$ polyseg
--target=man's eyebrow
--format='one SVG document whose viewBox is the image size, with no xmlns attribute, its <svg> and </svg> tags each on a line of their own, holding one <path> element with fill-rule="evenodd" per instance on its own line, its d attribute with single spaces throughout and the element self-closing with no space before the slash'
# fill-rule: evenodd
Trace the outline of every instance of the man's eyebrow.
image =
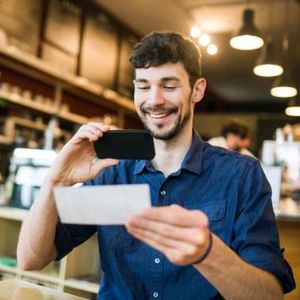
<svg viewBox="0 0 300 300">
<path fill-rule="evenodd" d="M 164 77 L 160 79 L 161 82 L 165 82 L 172 81 L 180 82 L 180 79 L 179 78 L 174 76 L 169 76 L 171 77 Z M 132 81 L 135 83 L 148 83 L 149 81 L 145 79 L 141 78 L 138 78 Z"/>
<path fill-rule="evenodd" d="M 172 76 L 170 77 L 165 77 L 160 80 L 164 82 L 171 81 L 175 81 L 180 82 L 180 79 L 178 77 Z"/>
<path fill-rule="evenodd" d="M 135 83 L 140 83 L 140 82 L 144 83 L 148 83 L 148 80 L 140 78 L 139 80 L 139 78 L 132 81 Z"/>
</svg>

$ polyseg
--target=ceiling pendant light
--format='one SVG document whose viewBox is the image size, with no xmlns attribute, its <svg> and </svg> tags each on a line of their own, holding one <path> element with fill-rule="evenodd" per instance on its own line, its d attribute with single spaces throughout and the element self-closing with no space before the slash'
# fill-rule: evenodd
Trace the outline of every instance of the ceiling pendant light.
<svg viewBox="0 0 300 300">
<path fill-rule="evenodd" d="M 282 98 L 291 98 L 296 96 L 298 92 L 296 86 L 294 79 L 293 81 L 292 72 L 292 67 L 289 63 L 288 65 L 289 59 L 291 54 L 289 50 L 289 38 L 288 40 L 289 32 L 289 4 L 287 0 L 286 5 L 286 27 L 285 34 L 283 40 L 283 53 L 284 69 L 284 73 L 274 81 L 270 92 L 272 96 Z"/>
<path fill-rule="evenodd" d="M 264 47 L 263 48 L 261 53 L 257 60 L 253 69 L 254 74 L 258 76 L 265 77 L 273 77 L 281 75 L 284 71 L 283 68 L 275 56 L 272 39 L 271 34 L 272 23 L 273 15 L 273 2 L 272 2 L 270 7 L 268 7 L 269 11 L 268 34 L 267 41 Z"/>
<path fill-rule="evenodd" d="M 285 114 L 289 116 L 300 116 L 300 100 L 295 98 L 292 98 L 288 103 L 288 104 L 285 110 Z"/>
<path fill-rule="evenodd" d="M 295 84 L 288 70 L 286 70 L 282 75 L 275 80 L 270 91 L 272 96 L 282 98 L 291 98 L 296 96 L 298 92 Z"/>
<path fill-rule="evenodd" d="M 202 32 L 200 28 L 201 27 L 195 26 L 193 26 L 190 31 L 190 34 L 192 38 L 199 38 Z"/>
<path fill-rule="evenodd" d="M 208 54 L 212 56 L 217 54 L 218 50 L 218 47 L 214 44 L 212 43 L 208 45 L 207 49 L 206 49 Z"/>
<path fill-rule="evenodd" d="M 198 42 L 199 44 L 204 47 L 208 46 L 211 41 L 211 37 L 208 34 L 204 33 L 199 37 Z"/>
<path fill-rule="evenodd" d="M 271 38 L 268 38 L 268 40 L 261 54 L 255 64 L 255 66 L 253 69 L 254 74 L 258 76 L 265 77 L 273 77 L 281 75 L 284 71 L 283 68 L 275 57 L 274 53 L 273 44 Z"/>
<path fill-rule="evenodd" d="M 254 10 L 250 9 L 246 9 L 243 13 L 243 24 L 237 35 L 236 35 L 230 39 L 230 43 L 231 47 L 232 47 L 239 50 L 252 50 L 260 48 L 263 46 L 264 42 L 260 35 L 258 30 L 254 24 Z"/>
</svg>

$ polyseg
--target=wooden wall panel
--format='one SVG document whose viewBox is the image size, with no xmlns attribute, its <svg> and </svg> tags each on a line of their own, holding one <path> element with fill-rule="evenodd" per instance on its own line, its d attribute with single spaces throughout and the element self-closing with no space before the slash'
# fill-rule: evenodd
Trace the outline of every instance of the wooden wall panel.
<svg viewBox="0 0 300 300">
<path fill-rule="evenodd" d="M 118 32 L 116 27 L 109 17 L 100 12 L 89 10 L 87 14 L 87 18 L 83 37 L 81 68 L 81 75 L 108 88 L 112 88 L 113 86 L 114 79 L 117 61 L 117 53 Z"/>
<path fill-rule="evenodd" d="M 29 0 L 2 0 L 0 3 L 0 28 L 6 32 L 8 43 L 34 55 L 38 46 L 38 41 L 39 27 L 41 15 L 41 0 L 37 0 L 33 1 Z"/>
</svg>

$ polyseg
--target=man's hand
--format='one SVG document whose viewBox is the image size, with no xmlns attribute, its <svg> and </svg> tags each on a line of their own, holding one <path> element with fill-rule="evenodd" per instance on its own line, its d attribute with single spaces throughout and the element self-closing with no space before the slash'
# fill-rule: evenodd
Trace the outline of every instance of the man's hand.
<svg viewBox="0 0 300 300">
<path fill-rule="evenodd" d="M 111 159 L 94 161 L 94 149 L 93 142 L 102 137 L 104 132 L 110 129 L 110 127 L 94 122 L 90 122 L 81 126 L 74 136 L 67 142 L 58 154 L 46 178 L 39 194 L 22 226 L 17 250 L 18 264 L 21 269 L 30 270 L 42 269 L 57 257 L 57 250 L 55 244 L 55 238 L 57 219 L 57 210 L 54 202 L 53 187 L 56 185 L 63 185 L 67 186 L 94 178 L 102 170 L 119 162 Z"/>
<path fill-rule="evenodd" d="M 132 217 L 126 225 L 128 232 L 138 239 L 161 252 L 168 258 L 171 263 L 178 265 L 188 265 L 193 263 L 203 256 L 209 246 L 209 233 L 207 216 L 203 213 L 197 210 L 188 210 L 177 205 L 170 205 L 172 206 L 158 207 L 151 207 L 140 214 Z"/>
<path fill-rule="evenodd" d="M 83 182 L 96 177 L 99 172 L 107 167 L 117 164 L 119 160 L 106 159 L 94 162 L 94 158 L 95 152 L 93 142 L 102 137 L 104 132 L 110 130 L 109 126 L 100 123 L 90 122 L 89 123 L 82 125 L 76 133 L 60 151 L 46 179 L 56 185 L 72 185 L 76 183 Z"/>
</svg>

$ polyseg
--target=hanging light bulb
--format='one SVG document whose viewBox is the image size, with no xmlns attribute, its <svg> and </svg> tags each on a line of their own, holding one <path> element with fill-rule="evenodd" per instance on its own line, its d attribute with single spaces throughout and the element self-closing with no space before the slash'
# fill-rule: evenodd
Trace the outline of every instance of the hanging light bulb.
<svg viewBox="0 0 300 300">
<path fill-rule="evenodd" d="M 211 43 L 213 44 L 209 44 L 207 48 L 207 50 L 208 54 L 213 56 L 213 55 L 217 54 L 218 50 L 218 48 L 215 44 Z"/>
<path fill-rule="evenodd" d="M 204 33 L 199 37 L 198 41 L 201 46 L 205 47 L 211 42 L 211 38 L 208 34 Z"/>
<path fill-rule="evenodd" d="M 201 29 L 197 26 L 193 26 L 190 31 L 190 33 L 191 37 L 196 38 L 198 38 L 201 34 L 202 33 Z"/>
<path fill-rule="evenodd" d="M 254 24 L 254 11 L 251 9 L 246 9 L 243 13 L 243 23 L 242 27 L 239 31 L 238 34 L 230 39 L 230 43 L 231 47 L 232 47 L 239 50 L 252 50 L 257 49 L 263 46 L 264 42 Z"/>
<path fill-rule="evenodd" d="M 300 116 L 300 100 L 295 98 L 292 98 L 288 103 L 288 104 L 285 110 L 285 114 L 289 116 Z"/>
<path fill-rule="evenodd" d="M 269 37 L 268 40 L 266 44 L 253 69 L 254 74 L 258 76 L 267 77 L 273 77 L 281 75 L 283 72 L 283 68 L 275 58 L 274 54 L 272 41 Z"/>
<path fill-rule="evenodd" d="M 273 77 L 281 75 L 284 71 L 283 68 L 279 62 L 275 57 L 271 33 L 273 10 L 273 2 L 272 2 L 270 7 L 268 7 L 269 11 L 269 13 L 268 36 L 266 44 L 262 50 L 261 54 L 258 58 L 253 69 L 254 74 L 258 76 L 265 77 Z"/>
<path fill-rule="evenodd" d="M 271 95 L 275 97 L 284 98 L 291 98 L 297 95 L 298 92 L 296 86 L 291 77 L 289 70 L 286 70 L 282 75 L 275 80 L 271 89 Z"/>
<path fill-rule="evenodd" d="M 284 63 L 285 70 L 283 74 L 275 80 L 270 91 L 272 96 L 282 98 L 291 98 L 296 96 L 298 92 L 296 86 L 295 82 L 293 79 L 291 72 L 291 67 L 292 66 L 288 65 L 289 49 L 288 37 L 289 36 L 285 35 L 283 41 L 283 45 L 284 59 L 285 65 Z"/>
</svg>

